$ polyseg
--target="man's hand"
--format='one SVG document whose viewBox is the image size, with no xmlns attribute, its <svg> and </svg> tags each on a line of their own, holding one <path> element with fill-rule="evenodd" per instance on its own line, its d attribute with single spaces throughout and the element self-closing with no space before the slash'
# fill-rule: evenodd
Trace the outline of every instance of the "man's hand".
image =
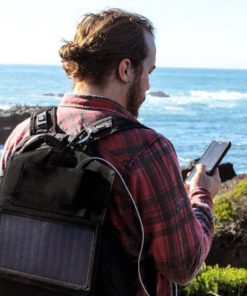
<svg viewBox="0 0 247 296">
<path fill-rule="evenodd" d="M 199 164 L 195 166 L 197 170 L 194 176 L 191 180 L 190 185 L 190 191 L 193 191 L 194 189 L 199 187 L 207 189 L 211 194 L 212 198 L 218 193 L 220 187 L 220 183 L 221 183 L 218 169 L 217 168 L 213 176 L 208 176 L 206 173 L 206 169 L 204 164 Z"/>
</svg>

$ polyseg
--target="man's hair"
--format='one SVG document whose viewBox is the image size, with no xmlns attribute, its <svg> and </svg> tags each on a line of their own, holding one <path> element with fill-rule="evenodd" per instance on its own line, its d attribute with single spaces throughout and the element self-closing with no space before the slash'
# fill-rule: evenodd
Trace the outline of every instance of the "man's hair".
<svg viewBox="0 0 247 296">
<path fill-rule="evenodd" d="M 69 78 L 75 81 L 79 81 L 87 79 L 93 83 L 100 85 L 107 81 L 109 76 L 117 67 L 122 59 L 126 58 L 130 59 L 133 67 L 137 72 L 142 66 L 142 61 L 148 56 L 148 51 L 144 36 L 145 30 L 153 36 L 153 27 L 151 22 L 146 18 L 140 15 L 131 13 L 118 9 L 110 9 L 97 14 L 86 14 L 83 19 L 78 25 L 73 41 L 67 43 L 61 47 L 59 53 L 62 60 L 63 66 Z"/>
</svg>

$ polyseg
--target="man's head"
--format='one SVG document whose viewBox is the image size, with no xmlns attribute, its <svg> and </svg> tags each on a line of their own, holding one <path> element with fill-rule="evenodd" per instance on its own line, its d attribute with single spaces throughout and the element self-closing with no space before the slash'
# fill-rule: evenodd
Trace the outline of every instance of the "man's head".
<svg viewBox="0 0 247 296">
<path fill-rule="evenodd" d="M 92 84 L 102 88 L 109 82 L 109 77 L 113 75 L 122 83 L 126 85 L 129 98 L 126 98 L 128 105 L 133 105 L 130 96 L 136 96 L 139 87 L 142 92 L 141 77 L 145 67 L 145 62 L 148 58 L 150 54 L 150 46 L 154 48 L 153 33 L 153 27 L 149 20 L 142 16 L 115 9 L 110 9 L 97 14 L 87 14 L 78 25 L 73 41 L 69 42 L 62 46 L 59 52 L 63 62 L 63 66 L 68 76 L 76 83 L 83 81 L 89 84 Z M 130 68 L 133 73 L 131 80 L 128 85 L 125 83 L 129 77 L 122 77 L 121 71 L 126 71 Z M 142 96 L 141 101 L 146 94 L 137 94 Z M 130 110 L 133 114 L 137 111 Z M 153 43 L 151 45 L 151 38 Z M 130 106 L 134 110 L 135 108 Z"/>
</svg>

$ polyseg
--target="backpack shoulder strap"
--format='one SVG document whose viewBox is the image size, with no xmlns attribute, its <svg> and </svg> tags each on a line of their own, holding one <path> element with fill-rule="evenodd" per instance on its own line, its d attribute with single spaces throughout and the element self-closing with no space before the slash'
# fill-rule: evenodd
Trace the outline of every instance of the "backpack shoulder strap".
<svg viewBox="0 0 247 296">
<path fill-rule="evenodd" d="M 95 122 L 95 123 L 91 125 L 86 127 L 74 137 L 71 138 L 71 144 L 81 144 L 94 142 L 98 140 L 119 132 L 127 130 L 136 128 L 141 129 L 151 129 L 137 121 L 133 121 L 122 117 L 111 117 L 111 116 L 99 120 Z"/>
<path fill-rule="evenodd" d="M 124 117 L 120 117 L 114 118 L 114 117 L 112 118 L 113 124 L 112 133 L 116 133 L 117 132 L 126 130 L 135 128 L 142 129 L 151 129 L 137 121 L 133 121 L 125 118 Z"/>
<path fill-rule="evenodd" d="M 34 135 L 44 133 L 56 133 L 58 132 L 57 119 L 56 115 L 57 111 L 57 107 L 53 106 L 48 108 L 41 111 L 35 112 L 31 115 L 30 128 L 30 135 Z"/>
</svg>

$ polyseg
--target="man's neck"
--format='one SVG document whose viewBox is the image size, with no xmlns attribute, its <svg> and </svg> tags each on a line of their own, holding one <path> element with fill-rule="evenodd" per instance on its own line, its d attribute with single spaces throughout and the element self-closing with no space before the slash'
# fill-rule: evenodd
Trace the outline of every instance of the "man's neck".
<svg viewBox="0 0 247 296">
<path fill-rule="evenodd" d="M 124 92 L 114 83 L 109 84 L 105 87 L 99 87 L 82 81 L 80 82 L 76 82 L 74 85 L 73 92 L 74 94 L 83 95 L 89 95 L 107 98 L 118 103 L 124 107 L 126 108 L 126 99 L 124 95 L 123 96 Z"/>
</svg>

